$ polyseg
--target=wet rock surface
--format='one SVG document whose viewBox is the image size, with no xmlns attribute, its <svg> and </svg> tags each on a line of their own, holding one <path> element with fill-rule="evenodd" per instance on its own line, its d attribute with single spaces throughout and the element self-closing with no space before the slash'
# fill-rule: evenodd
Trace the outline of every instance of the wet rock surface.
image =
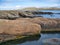
<svg viewBox="0 0 60 45">
<path fill-rule="evenodd" d="M 10 40 L 12 40 L 16 39 L 16 36 L 14 35 L 2 34 L 0 34 L 0 43 Z"/>
<path fill-rule="evenodd" d="M 60 45 L 60 38 L 50 38 L 52 39 L 47 39 L 43 40 L 43 44 L 50 45 Z"/>
</svg>

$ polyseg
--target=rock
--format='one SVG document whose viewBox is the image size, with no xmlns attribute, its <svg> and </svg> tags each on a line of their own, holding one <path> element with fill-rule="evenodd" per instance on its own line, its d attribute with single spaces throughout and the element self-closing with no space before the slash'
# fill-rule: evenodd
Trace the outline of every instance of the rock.
<svg viewBox="0 0 60 45">
<path fill-rule="evenodd" d="M 44 29 L 50 29 L 50 31 L 55 31 L 51 29 L 56 29 L 56 31 L 59 31 L 59 28 L 60 28 L 60 20 L 57 19 L 57 20 L 56 19 L 50 19 L 50 18 L 42 18 L 42 17 L 37 17 L 37 18 L 21 18 L 16 20 L 26 20 L 26 21 L 29 21 L 34 23 L 36 23 L 38 24 L 41 25 L 43 31 Z M 48 31 L 49 31 L 49 30 Z"/>
<path fill-rule="evenodd" d="M 34 14 L 54 14 L 51 12 L 44 12 L 32 11 L 23 11 L 19 10 L 21 11 L 17 10 L 10 10 L 6 11 L 8 10 L 4 10 L 2 11 L 1 9 L 0 14 L 0 19 L 5 19 L 14 20 L 18 18 L 31 18 L 40 17 L 44 17 L 42 16 L 38 16 Z"/>
<path fill-rule="evenodd" d="M 40 34 L 41 30 L 41 26 L 35 23 L 30 22 L 25 20 L 8 20 L 0 19 L 0 43 L 3 42 L 10 40 L 18 39 L 17 38 L 18 35 L 20 38 L 26 37 L 24 36 L 35 35 Z M 21 37 L 22 36 L 24 37 Z"/>
<path fill-rule="evenodd" d="M 31 13 L 35 15 L 36 14 L 55 14 L 52 12 L 47 12 L 35 11 L 30 11 Z M 29 11 L 28 10 L 28 12 L 29 12 Z"/>
<path fill-rule="evenodd" d="M 0 45 L 7 45 L 8 44 L 8 45 L 12 45 L 12 44 L 16 45 L 17 43 L 20 43 L 20 44 L 26 42 L 26 41 L 36 41 L 36 40 L 39 40 L 41 36 L 40 34 L 39 35 L 30 35 L 30 36 L 15 36 L 15 35 L 7 35 L 7 34 L 5 34 L 4 35 L 2 34 L 0 35 L 0 42 L 1 44 Z M 9 42 L 11 42 L 9 43 Z M 8 43 L 6 44 L 6 43 Z M 17 41 L 17 42 L 16 42 Z M 11 43 L 11 44 L 10 44 Z"/>
<path fill-rule="evenodd" d="M 35 23 L 30 22 L 25 20 L 1 20 L 0 18 L 0 34 L 4 34 L 17 35 L 25 35 L 23 36 L 27 35 L 31 35 L 40 34 L 41 29 L 40 25 L 39 25 Z"/>
<path fill-rule="evenodd" d="M 12 35 L 4 34 L 0 34 L 0 43 L 11 40 L 17 39 L 16 36 Z"/>
<path fill-rule="evenodd" d="M 44 43 L 42 44 L 51 45 L 60 45 L 60 38 L 49 38 L 51 39 L 46 39 L 42 41 Z"/>
<path fill-rule="evenodd" d="M 57 21 L 57 27 L 60 28 L 60 19 L 55 19 L 53 20 Z"/>
<path fill-rule="evenodd" d="M 37 17 L 35 16 L 30 12 L 29 13 L 24 11 L 12 10 L 5 11 L 7 10 L 3 11 L 5 10 L 1 11 L 0 12 L 0 19 L 5 19 L 14 20 L 18 18 L 28 18 L 26 17 L 31 18 Z"/>
<path fill-rule="evenodd" d="M 15 10 L 6 11 L 2 10 L 4 11 L 0 11 L 0 19 L 12 19 L 10 20 L 14 19 L 19 18 L 18 12 L 16 10 L 14 11 Z"/>
</svg>

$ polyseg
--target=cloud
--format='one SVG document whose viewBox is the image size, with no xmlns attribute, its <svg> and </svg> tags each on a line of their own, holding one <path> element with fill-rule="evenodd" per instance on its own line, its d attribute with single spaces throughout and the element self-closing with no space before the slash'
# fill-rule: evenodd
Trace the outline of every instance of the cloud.
<svg viewBox="0 0 60 45">
<path fill-rule="evenodd" d="M 13 5 L 9 6 L 7 5 L 5 6 L 0 6 L 0 10 L 12 10 L 17 9 L 21 9 L 27 6 L 15 5 L 17 6 L 11 6 Z"/>
<path fill-rule="evenodd" d="M 58 4 L 53 4 L 49 6 L 53 7 L 58 7 L 60 5 Z"/>
<path fill-rule="evenodd" d="M 9 2 L 12 1 L 20 1 L 18 2 L 23 1 L 34 1 L 32 0 L 2 0 L 5 1 Z"/>
<path fill-rule="evenodd" d="M 55 3 L 60 1 L 60 0 L 46 0 L 44 1 L 51 2 L 55 2 Z"/>
<path fill-rule="evenodd" d="M 17 9 L 13 6 L 0 6 L 0 10 L 11 10 L 9 9 L 13 10 L 11 9 Z"/>
<path fill-rule="evenodd" d="M 15 9 L 19 9 L 24 8 L 24 7 L 20 5 L 16 5 L 15 8 Z"/>
<path fill-rule="evenodd" d="M 2 3 L 0 0 L 1 4 L 0 5 L 0 9 L 17 9 L 27 7 L 56 7 L 60 6 L 60 0 L 2 0 Z"/>
</svg>

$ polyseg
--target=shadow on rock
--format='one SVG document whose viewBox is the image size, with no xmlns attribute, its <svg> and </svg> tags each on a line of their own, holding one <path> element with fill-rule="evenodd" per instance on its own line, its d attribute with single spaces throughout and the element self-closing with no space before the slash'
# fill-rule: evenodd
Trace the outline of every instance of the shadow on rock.
<svg viewBox="0 0 60 45">
<path fill-rule="evenodd" d="M 12 40 L 5 42 L 1 43 L 0 45 L 15 45 L 24 43 L 30 41 L 38 41 L 40 39 L 41 35 L 36 35 L 32 36 L 28 36 L 24 38 L 20 39 Z"/>
</svg>

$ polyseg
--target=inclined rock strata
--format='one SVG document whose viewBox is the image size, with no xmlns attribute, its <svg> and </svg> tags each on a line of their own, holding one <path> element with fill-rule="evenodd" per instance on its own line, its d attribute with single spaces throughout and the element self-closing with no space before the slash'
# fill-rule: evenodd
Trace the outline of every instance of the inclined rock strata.
<svg viewBox="0 0 60 45">
<path fill-rule="evenodd" d="M 38 16 L 34 15 L 36 14 L 54 14 L 51 12 L 44 12 L 32 11 L 23 11 L 19 10 L 21 11 L 16 10 L 12 10 L 6 11 L 7 10 L 3 11 L 5 10 L 1 11 L 0 12 L 0 19 L 6 19 L 13 20 L 19 18 L 27 18 L 27 17 L 29 18 L 40 17 Z M 41 17 L 42 17 L 41 15 L 40 18 Z"/>
</svg>

